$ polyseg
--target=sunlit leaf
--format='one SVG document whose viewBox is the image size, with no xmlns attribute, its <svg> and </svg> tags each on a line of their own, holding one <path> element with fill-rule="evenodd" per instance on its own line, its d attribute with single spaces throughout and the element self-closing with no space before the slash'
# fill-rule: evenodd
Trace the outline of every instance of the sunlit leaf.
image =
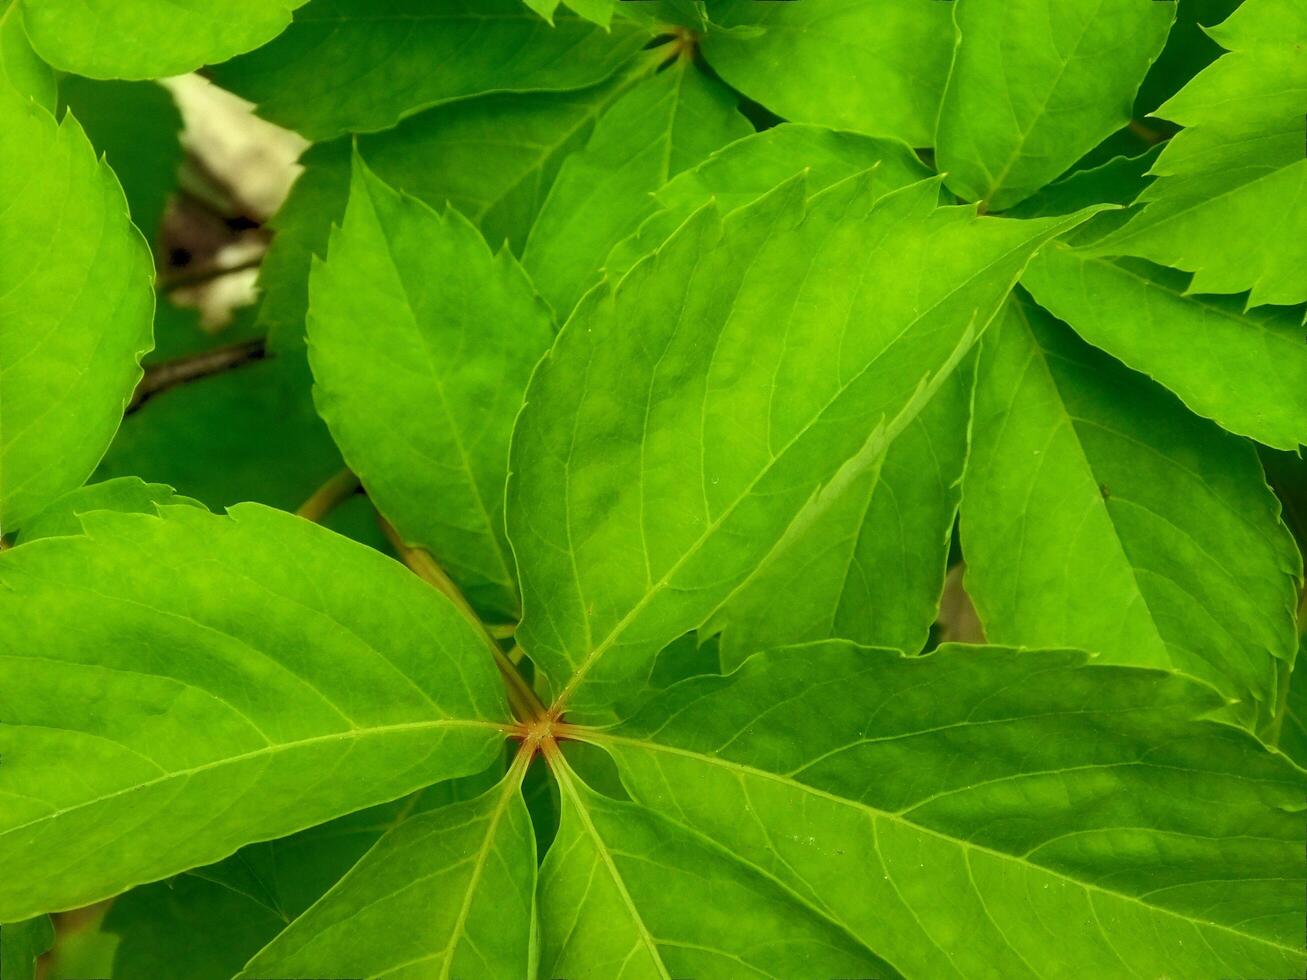
<svg viewBox="0 0 1307 980">
<path fill-rule="evenodd" d="M 1180 670 L 1209 682 L 1235 700 L 1240 718 L 1261 723 L 1272 713 L 1297 645 L 1292 615 L 1302 564 L 1250 445 L 1187 413 L 1173 396 L 1079 341 L 1069 329 L 1029 303 L 1016 303 L 982 345 L 961 520 L 968 588 L 991 641 L 1079 647 L 1100 653 L 1105 661 Z"/>
<path fill-rule="evenodd" d="M 108 446 L 140 374 L 139 357 L 151 347 L 152 264 L 143 240 L 130 224 L 122 191 L 110 170 L 98 160 L 77 121 L 69 114 L 58 125 L 47 111 L 8 88 L 0 91 L 0 240 L 0 532 L 8 532 L 58 496 L 84 482 Z"/>
</svg>

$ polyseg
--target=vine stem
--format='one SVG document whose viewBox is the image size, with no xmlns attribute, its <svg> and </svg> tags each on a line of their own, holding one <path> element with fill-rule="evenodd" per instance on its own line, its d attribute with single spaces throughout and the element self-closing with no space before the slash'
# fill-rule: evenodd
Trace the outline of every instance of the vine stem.
<svg viewBox="0 0 1307 980">
<path fill-rule="evenodd" d="M 153 365 L 146 369 L 126 409 L 127 413 L 134 412 L 151 397 L 173 387 L 236 368 L 267 357 L 265 339 L 257 338 L 211 349 Z"/>
<path fill-rule="evenodd" d="M 296 511 L 299 516 L 316 523 L 320 522 L 338 505 L 361 489 L 359 478 L 346 466 L 331 477 L 308 498 Z"/>
<path fill-rule="evenodd" d="M 545 718 L 548 712 L 531 687 L 506 654 L 455 583 L 430 553 L 423 549 L 409 546 L 390 523 L 378 512 L 378 521 L 383 532 L 400 557 L 412 571 L 447 597 L 477 631 L 490 651 L 506 683 L 509 701 L 516 717 L 524 723 Z"/>
<path fill-rule="evenodd" d="M 262 266 L 263 255 L 226 266 L 217 266 L 207 267 L 196 270 L 188 270 L 170 275 L 160 276 L 158 288 L 167 292 L 208 283 L 229 276 L 258 269 Z"/>
</svg>

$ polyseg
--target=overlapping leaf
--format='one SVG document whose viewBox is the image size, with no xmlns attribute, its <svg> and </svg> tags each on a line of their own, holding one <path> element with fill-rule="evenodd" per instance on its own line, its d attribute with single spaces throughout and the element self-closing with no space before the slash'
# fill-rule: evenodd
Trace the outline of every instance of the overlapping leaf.
<svg viewBox="0 0 1307 980">
<path fill-rule="evenodd" d="M 0 532 L 7 533 L 56 497 L 85 481 L 108 446 L 138 378 L 140 356 L 151 347 L 152 265 L 147 247 L 129 223 L 123 194 L 111 171 L 97 158 L 76 120 L 70 114 L 58 125 L 48 111 L 8 87 L 0 86 L 0 215 Z"/>
<path fill-rule="evenodd" d="M 715 616 L 709 627 L 722 630 L 721 655 L 723 666 L 730 670 L 753 652 L 796 643 L 840 637 L 868 645 L 915 652 L 923 648 L 938 611 L 966 453 L 974 363 L 963 364 L 888 448 L 879 466 L 838 476 L 812 501 L 771 555 L 757 568 L 746 585 Z"/>
<path fill-rule="evenodd" d="M 198 502 L 177 494 L 170 486 L 147 483 L 135 477 L 122 477 L 80 487 L 58 498 L 23 526 L 20 542 L 26 544 L 44 537 L 82 534 L 81 515 L 98 510 L 107 510 L 123 513 L 155 514 L 159 505 L 187 505 L 203 507 Z"/>
<path fill-rule="evenodd" d="M 723 847 L 647 808 L 608 799 L 583 784 L 564 762 L 555 763 L 564 803 L 560 832 L 541 871 L 541 976 L 705 977 L 885 976 L 886 965 L 815 910 L 805 907 L 771 876 L 734 859 Z"/>
<path fill-rule="evenodd" d="M 609 81 L 577 92 L 490 95 L 437 107 L 406 119 L 391 130 L 358 138 L 357 147 L 371 168 L 392 186 L 442 210 L 447 202 L 477 224 L 494 247 L 507 240 L 518 255 L 565 156 L 584 145 L 598 116 L 628 89 L 651 72 L 662 58 L 658 53 L 640 58 Z M 303 335 L 311 255 L 324 256 L 330 227 L 343 216 L 348 195 L 351 149 L 345 140 L 313 147 L 302 160 L 305 168 L 282 209 L 271 222 L 277 233 L 259 274 L 263 295 L 258 318 L 278 350 L 298 346 Z"/>
<path fill-rule="evenodd" d="M 503 494 L 511 430 L 531 371 L 553 339 L 553 317 L 514 258 L 505 249 L 493 254 L 477 229 L 452 208 L 440 215 L 421 202 L 392 191 L 357 159 L 345 224 L 333 235 L 327 261 L 317 264 L 312 274 L 309 340 L 317 404 L 345 458 L 379 508 L 408 542 L 428 549 L 464 589 L 473 605 L 502 619 L 516 619 L 518 603 L 513 564 L 503 528 Z"/>
<path fill-rule="evenodd" d="M 133 221 L 149 242 L 153 242 L 159 231 L 166 202 L 175 189 L 183 155 L 178 136 L 182 126 L 181 116 L 169 92 L 161 86 L 146 82 L 101 82 L 68 76 L 61 81 L 60 102 L 71 110 L 85 129 L 92 144 L 107 160 L 124 189 Z"/>
<path fill-rule="evenodd" d="M 731 677 L 690 680 L 669 690 L 635 719 L 589 737 L 611 752 L 636 803 L 663 815 L 663 840 L 692 835 L 740 874 L 767 879 L 800 920 L 817 917 L 888 966 L 858 970 L 806 969 L 794 950 L 779 943 L 761 976 L 900 975 L 910 977 L 1195 976 L 1295 976 L 1304 970 L 1303 773 L 1238 729 L 1204 719 L 1223 703 L 1212 689 L 1171 673 L 1100 665 L 1075 652 L 947 646 L 923 658 L 829 642 L 756 656 Z M 620 878 L 639 885 L 649 816 L 609 803 L 595 809 L 610 821 L 613 851 L 634 854 L 617 867 Z M 718 874 L 663 880 L 686 914 L 712 915 Z M 668 975 L 713 975 L 708 968 L 687 968 L 680 939 L 650 915 L 646 926 Z"/>
<path fill-rule="evenodd" d="M 583 712 L 606 708 L 622 695 L 623 684 L 646 670 L 659 649 L 709 617 L 780 540 L 809 499 L 855 455 L 870 466 L 949 375 L 997 308 L 1034 248 L 1080 218 L 1020 222 L 978 218 L 967 208 L 936 209 L 937 184 L 922 182 L 874 201 L 870 182 L 854 178 L 804 202 L 803 183 L 795 181 L 721 221 L 707 208 L 613 287 L 589 292 L 533 378 L 514 436 L 507 517 L 525 596 L 518 641 L 550 677 L 567 708 Z"/>
<path fill-rule="evenodd" d="M 673 176 L 705 159 L 711 152 L 751 132 L 748 122 L 736 111 L 736 99 L 728 89 L 696 68 L 688 58 L 678 58 L 674 64 L 633 88 L 600 118 L 586 148 L 565 160 L 534 225 L 523 253 L 523 264 L 560 319 L 565 320 L 582 293 L 598 279 L 601 266 L 613 245 L 630 233 L 655 208 L 651 196 Z"/>
<path fill-rule="evenodd" d="M 1250 445 L 1187 413 L 1172 396 L 1078 341 L 1069 330 L 1029 303 L 1012 303 L 1001 327 L 988 335 L 982 348 L 962 509 L 962 541 L 968 564 L 966 583 L 991 641 L 1072 646 L 1097 651 L 1110 662 L 1178 669 L 1209 682 L 1239 703 L 1240 718 L 1261 724 L 1270 719 L 1296 649 L 1293 613 L 1302 564 Z"/>
<path fill-rule="evenodd" d="M 20 8 L 16 0 L 1 0 L 0 5 L 0 81 L 22 95 L 32 99 L 53 112 L 56 104 L 56 85 L 53 72 L 32 50 L 23 26 Z"/>
<path fill-rule="evenodd" d="M 1231 431 L 1283 450 L 1307 444 L 1307 335 L 1300 312 L 1277 309 L 1248 309 L 1235 297 L 1201 296 L 1189 292 L 1189 276 L 1136 260 L 1108 258 L 1083 250 L 1052 246 L 1040 254 L 1022 280 L 1043 306 L 1074 327 L 1083 338 L 1173 390 L 1193 412 L 1214 420 Z M 1232 379 L 1247 380 L 1246 384 L 1232 384 Z"/>
<path fill-rule="evenodd" d="M 454 607 L 390 560 L 292 516 L 245 504 L 222 518 L 191 507 L 163 508 L 163 517 L 96 512 L 80 518 L 90 536 L 50 538 L 12 549 L 0 567 L 0 610 L 8 627 L 0 637 L 0 747 L 5 763 L 1 776 L 0 858 L 8 872 L 0 885 L 0 920 L 84 905 L 135 885 L 221 858 L 243 844 L 288 833 L 438 781 L 484 769 L 499 750 L 506 711 L 502 687 L 478 638 Z"/>
<path fill-rule="evenodd" d="M 787 120 L 900 139 L 914 146 L 930 146 L 952 49 L 949 6 L 930 0 L 885 0 L 871 5 L 861 0 L 805 0 L 799 3 L 759 3 L 754 0 L 720 0 L 709 9 L 714 25 L 726 30 L 710 30 L 701 44 L 705 58 L 730 85 Z"/>
<path fill-rule="evenodd" d="M 350 132 L 369 132 L 388 128 L 406 116 L 430 106 L 492 92 L 564 91 L 593 85 L 610 76 L 649 39 L 646 31 L 620 20 L 608 31 L 575 17 L 559 15 L 552 27 L 517 0 L 450 0 L 434 5 L 424 0 L 394 0 L 379 10 L 371 0 L 316 0 L 298 13 L 292 26 L 274 42 L 215 71 L 217 82 L 258 104 L 261 115 L 317 141 Z"/>
<path fill-rule="evenodd" d="M 983 201 L 990 210 L 1003 210 L 1034 193 L 1130 119 L 1131 101 L 1149 66 L 1162 50 L 1175 14 L 1174 4 L 1157 0 L 1102 0 L 1092 3 L 1066 3 L 1059 0 L 956 0 L 953 7 L 959 38 L 941 107 L 935 141 L 939 166 L 950 188 L 966 199 Z"/>
<path fill-rule="evenodd" d="M 1249 304 L 1297 304 L 1307 299 L 1307 206 L 1307 159 L 1304 155 L 1304 106 L 1307 102 L 1307 8 L 1296 0 L 1249 0 L 1211 34 L 1229 51 L 1158 109 L 1157 114 L 1187 127 L 1170 141 L 1152 170 L 1159 178 L 1142 196 L 1149 204 L 1129 223 L 1097 244 L 1103 255 L 1129 254 L 1194 273 L 1191 292 L 1238 293 L 1251 290 Z"/>
<path fill-rule="evenodd" d="M 307 0 L 207 0 L 203 3 L 178 3 L 173 0 L 19 0 L 33 44 L 45 60 L 61 70 L 100 79 L 147 79 L 182 74 L 208 64 L 221 62 L 266 43 L 286 28 L 294 10 Z"/>
<path fill-rule="evenodd" d="M 377 977 L 533 976 L 532 963 L 536 865 L 534 836 L 520 789 L 522 770 L 520 764 L 498 785 L 473 800 L 446 806 L 409 819 L 388 834 L 329 892 L 249 962 L 239 976 L 253 978 L 343 975 Z"/>
<path fill-rule="evenodd" d="M 810 193 L 875 167 L 874 181 L 886 191 L 922 180 L 931 174 L 904 143 L 806 125 L 785 123 L 745 137 L 713 153 L 705 162 L 681 173 L 655 192 L 654 199 L 660 207 L 632 234 L 615 245 L 606 259 L 605 268 L 610 278 L 620 278 L 640 258 L 659 247 L 695 211 L 713 200 L 724 214 L 752 202 L 785 181 L 803 172 Z"/>
<path fill-rule="evenodd" d="M 37 960 L 40 955 L 50 948 L 54 940 L 54 931 L 49 917 L 44 915 L 26 921 L 0 926 L 0 969 L 7 980 L 36 980 L 38 974 Z"/>
</svg>

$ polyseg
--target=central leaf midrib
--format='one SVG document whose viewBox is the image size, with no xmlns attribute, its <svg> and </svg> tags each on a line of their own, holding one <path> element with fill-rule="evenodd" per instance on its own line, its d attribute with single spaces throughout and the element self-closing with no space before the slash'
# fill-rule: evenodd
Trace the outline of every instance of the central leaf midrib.
<svg viewBox="0 0 1307 980">
<path fill-rule="evenodd" d="M 160 785 L 179 778 L 188 778 L 199 773 L 239 764 L 260 757 L 277 755 L 285 752 L 329 742 L 368 738 L 399 733 L 448 728 L 474 728 L 503 733 L 504 726 L 493 722 L 467 719 L 436 719 L 424 721 L 349 729 L 287 742 L 272 743 L 247 752 L 222 757 L 189 768 L 172 770 L 163 775 L 116 790 L 43 815 L 32 820 L 0 830 L 0 839 L 45 822 L 60 819 L 72 813 Z"/>
<path fill-rule="evenodd" d="M 505 544 L 495 532 L 496 526 L 475 476 L 464 442 L 459 419 L 452 411 L 445 389 L 444 378 L 437 368 L 426 332 L 419 325 L 406 277 L 401 270 L 389 235 L 385 234 L 375 201 L 369 193 L 369 203 L 383 241 L 388 262 L 402 293 L 409 323 L 423 351 L 432 385 L 440 401 L 441 410 L 448 421 L 450 434 L 458 452 L 462 470 L 484 525 L 484 536 L 489 538 L 493 546 L 493 551 L 503 577 L 495 580 L 495 584 L 500 585 L 517 601 L 513 576 L 505 550 Z M 446 215 L 440 215 L 432 209 L 432 213 L 443 226 L 451 219 Z"/>
<path fill-rule="evenodd" d="M 577 777 L 559 754 L 558 764 L 554 769 L 560 791 L 569 796 L 586 833 L 590 836 L 603 863 L 620 895 L 643 942 L 664 980 L 670 980 L 670 974 L 663 961 L 656 941 L 648 929 L 610 853 L 606 842 L 591 820 L 580 793 L 572 780 Z"/>
</svg>

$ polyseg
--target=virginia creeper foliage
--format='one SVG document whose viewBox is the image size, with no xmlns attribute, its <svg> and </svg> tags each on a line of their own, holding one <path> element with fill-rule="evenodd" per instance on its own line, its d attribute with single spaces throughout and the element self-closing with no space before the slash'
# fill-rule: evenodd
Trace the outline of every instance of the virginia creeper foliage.
<svg viewBox="0 0 1307 980">
<path fill-rule="evenodd" d="M 1253 978 L 1301 976 L 1307 967 L 1307 686 L 1297 674 L 1307 507 L 1307 130 L 1307 7 L 1298 0 L 163 0 L 0 0 L 0 923 L 3 980 L 346 978 Z M 173 302 L 177 202 L 196 196 L 167 77 L 197 70 L 309 144 L 290 195 L 262 232 L 257 305 L 215 334 Z"/>
</svg>

